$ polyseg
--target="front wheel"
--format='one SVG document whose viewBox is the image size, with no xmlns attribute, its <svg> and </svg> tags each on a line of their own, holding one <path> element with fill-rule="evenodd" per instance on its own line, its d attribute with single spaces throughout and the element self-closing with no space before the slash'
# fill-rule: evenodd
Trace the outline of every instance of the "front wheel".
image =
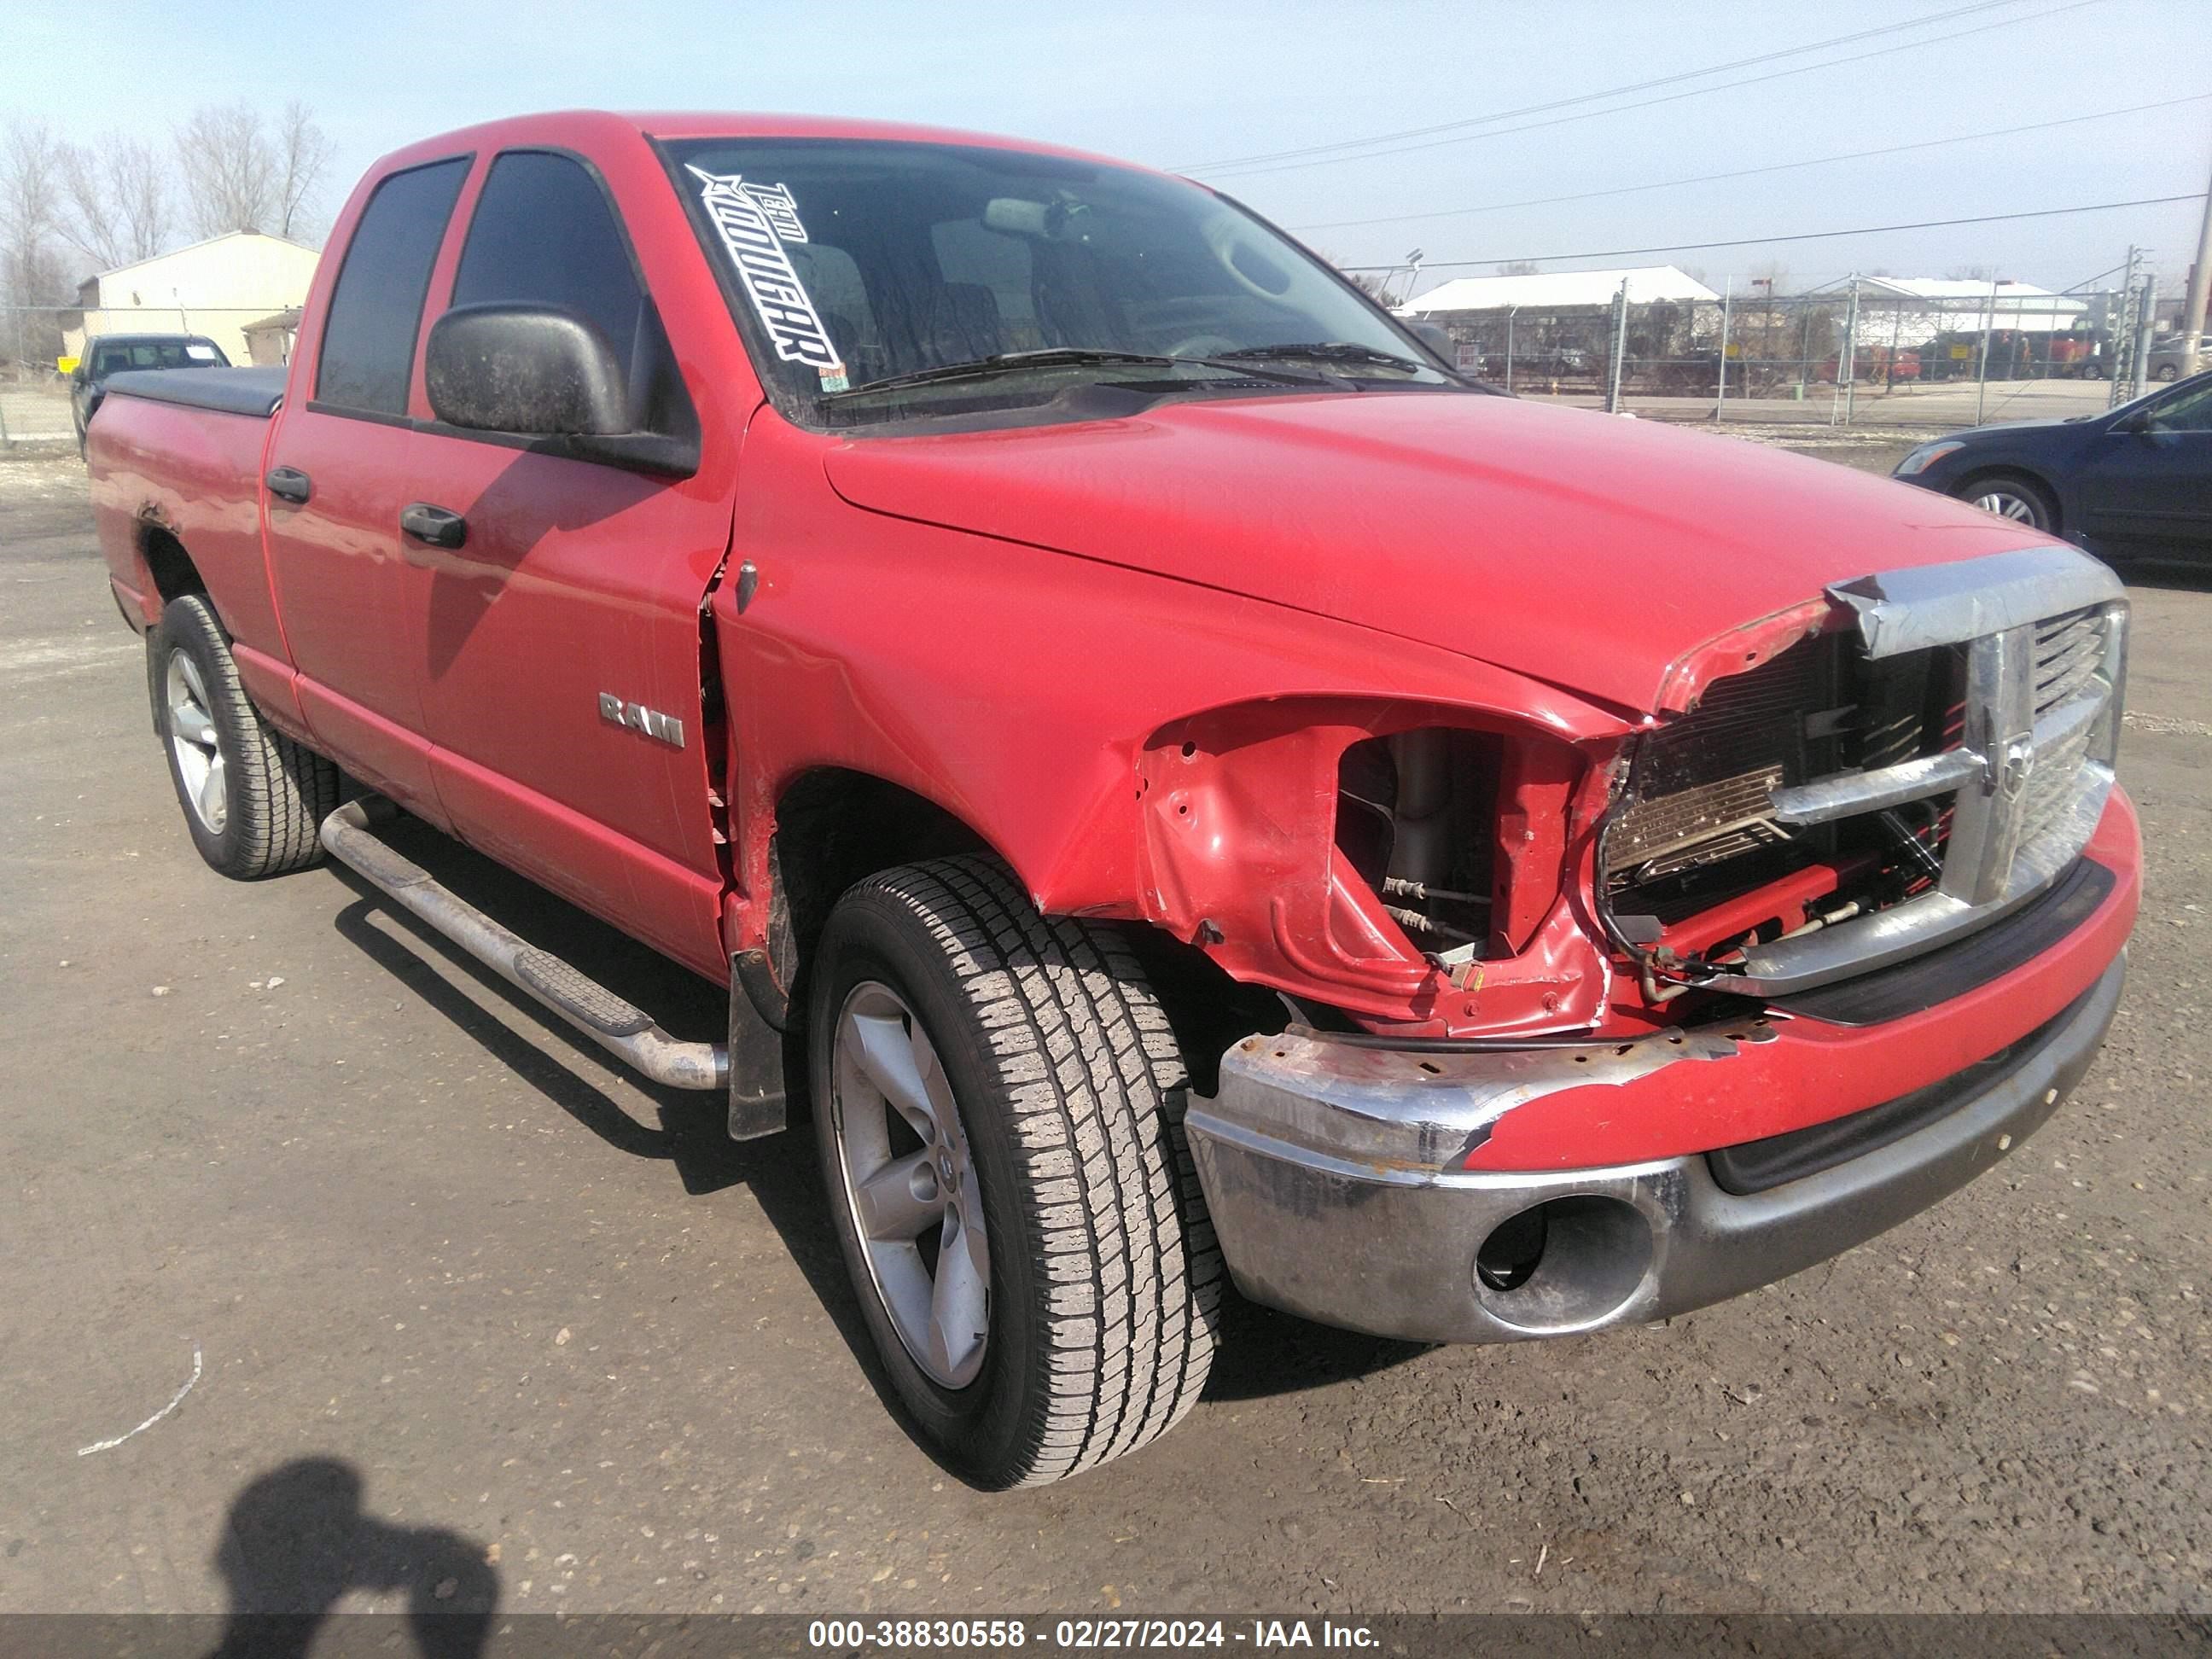
<svg viewBox="0 0 2212 1659">
<path fill-rule="evenodd" d="M 208 602 L 195 594 L 169 599 L 148 641 L 155 720 L 189 831 L 204 860 L 218 872 L 236 879 L 252 879 L 307 867 L 320 858 L 319 825 L 337 803 L 338 774 L 333 763 L 265 724 L 241 686 L 225 635 Z"/>
<path fill-rule="evenodd" d="M 2055 533 L 2057 522 L 2057 507 L 2043 487 L 2024 477 L 2008 474 L 1993 474 L 1966 480 L 1955 490 L 1958 497 L 1984 511 L 2047 533 Z"/>
<path fill-rule="evenodd" d="M 2178 379 L 2179 370 L 2175 365 L 2170 363 L 2159 366 L 2154 374 L 2154 378 L 2160 382 L 2171 382 Z"/>
<path fill-rule="evenodd" d="M 1176 1422 L 1197 1400 L 1210 1364 L 1223 1271 L 1182 1133 L 1185 1073 L 1170 1026 L 1125 939 L 1106 926 L 1040 916 L 1002 865 L 965 856 L 885 871 L 848 890 L 832 914 L 813 960 L 809 1039 L 817 1138 L 836 1227 L 872 1341 L 895 1391 L 933 1454 L 961 1478 L 986 1489 L 1044 1484 L 1139 1449 Z"/>
</svg>

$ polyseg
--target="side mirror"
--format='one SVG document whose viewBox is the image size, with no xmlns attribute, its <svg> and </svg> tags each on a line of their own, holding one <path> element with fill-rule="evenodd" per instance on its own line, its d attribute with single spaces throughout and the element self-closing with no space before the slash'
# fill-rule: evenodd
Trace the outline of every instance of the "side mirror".
<svg viewBox="0 0 2212 1659">
<path fill-rule="evenodd" d="M 632 429 L 626 380 L 610 343 L 593 325 L 574 313 L 551 307 L 493 303 L 454 307 L 441 317 L 430 331 L 425 358 L 426 386 L 433 413 L 451 426 L 513 434 L 587 435 L 626 434 Z"/>
<path fill-rule="evenodd" d="M 1426 319 L 1401 319 L 1402 325 L 1426 346 L 1449 367 L 1456 368 L 1456 346 L 1444 326 Z"/>
</svg>

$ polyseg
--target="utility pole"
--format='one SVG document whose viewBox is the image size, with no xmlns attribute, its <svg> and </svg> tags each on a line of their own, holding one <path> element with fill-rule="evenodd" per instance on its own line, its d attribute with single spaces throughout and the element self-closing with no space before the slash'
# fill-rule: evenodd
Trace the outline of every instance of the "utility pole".
<svg viewBox="0 0 2212 1659">
<path fill-rule="evenodd" d="M 2183 332 L 2183 374 L 2193 374 L 2201 368 L 2212 366 L 2199 356 L 2198 343 L 2207 325 L 2208 282 L 2212 282 L 2212 189 L 2208 189 L 2195 259 L 2190 272 L 2181 323 Z"/>
<path fill-rule="evenodd" d="M 2131 398 L 2141 398 L 2148 388 L 2148 359 L 2154 317 L 2156 285 L 2155 273 L 2147 271 L 2141 279 L 2135 311 L 2136 328 L 2132 354 Z"/>
<path fill-rule="evenodd" d="M 1765 290 L 1760 323 L 1759 348 L 1771 358 L 1773 353 L 1774 303 L 1774 278 L 1751 278 L 1751 285 L 1755 289 L 1762 288 Z M 1752 372 L 1753 355 L 1747 350 L 1744 360 L 1746 366 L 1741 385 L 1742 394 L 1747 397 L 1757 397 L 1758 387 Z"/>
<path fill-rule="evenodd" d="M 1606 405 L 1607 413 L 1618 413 L 1620 410 L 1628 317 L 1629 286 L 1625 277 L 1615 300 L 1616 313 L 1612 357 Z"/>
<path fill-rule="evenodd" d="M 2128 250 L 2118 314 L 2108 330 L 2110 384 L 2107 408 L 2117 407 L 2134 394 L 2127 389 L 2132 380 L 2136 320 L 2137 275 L 2142 251 L 2132 244 Z"/>
<path fill-rule="evenodd" d="M 1997 278 L 1992 277 L 1978 363 L 1977 413 L 1976 421 L 1978 425 L 1983 423 L 1986 401 L 1988 362 L 1992 337 L 1994 333 L 1996 304 Z"/>
<path fill-rule="evenodd" d="M 1722 307 L 1716 407 L 1714 417 L 1717 424 L 1722 420 L 1725 404 L 1732 295 L 1732 275 L 1725 277 Z"/>
<path fill-rule="evenodd" d="M 1407 288 L 1401 305 L 1409 304 L 1418 286 L 1419 276 L 1425 256 L 1425 250 L 1419 247 L 1411 251 L 1406 258 L 1408 273 Z"/>
<path fill-rule="evenodd" d="M 1838 379 L 1841 397 L 1841 422 L 1847 426 L 1851 423 L 1855 404 L 1856 357 L 1859 308 L 1860 279 L 1856 272 L 1851 276 L 1843 349 L 1838 356 Z"/>
</svg>

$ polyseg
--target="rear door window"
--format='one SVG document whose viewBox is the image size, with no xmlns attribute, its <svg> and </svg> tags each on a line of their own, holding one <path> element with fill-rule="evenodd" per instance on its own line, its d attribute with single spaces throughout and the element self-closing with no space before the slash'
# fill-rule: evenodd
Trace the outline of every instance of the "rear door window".
<svg viewBox="0 0 2212 1659">
<path fill-rule="evenodd" d="M 456 157 L 392 174 L 378 185 L 348 245 L 325 325 L 317 376 L 315 400 L 341 410 L 404 416 L 406 410 L 416 340 L 432 267 L 469 161 Z"/>
</svg>

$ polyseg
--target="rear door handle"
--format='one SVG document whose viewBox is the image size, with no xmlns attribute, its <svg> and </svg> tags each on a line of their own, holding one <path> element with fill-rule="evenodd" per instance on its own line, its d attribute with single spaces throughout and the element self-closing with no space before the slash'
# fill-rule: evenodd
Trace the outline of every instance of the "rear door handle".
<svg viewBox="0 0 2212 1659">
<path fill-rule="evenodd" d="M 429 503 L 416 502 L 405 507 L 400 517 L 400 526 L 404 533 L 430 545 L 450 550 L 462 549 L 466 540 L 466 522 L 462 515 Z"/>
<path fill-rule="evenodd" d="M 312 490 L 311 480 L 306 472 L 287 466 L 271 468 L 265 477 L 264 484 L 270 494 L 295 504 L 304 505 L 310 500 Z"/>
</svg>

